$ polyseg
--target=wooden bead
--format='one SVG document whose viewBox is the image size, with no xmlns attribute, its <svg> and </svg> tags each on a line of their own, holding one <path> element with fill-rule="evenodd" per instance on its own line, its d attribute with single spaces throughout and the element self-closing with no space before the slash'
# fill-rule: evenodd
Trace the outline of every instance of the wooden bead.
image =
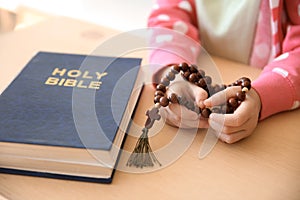
<svg viewBox="0 0 300 200">
<path fill-rule="evenodd" d="M 247 81 L 251 83 L 251 80 L 250 79 L 246 77 L 243 77 L 238 80 L 241 82 L 241 83 Z"/>
<path fill-rule="evenodd" d="M 206 84 L 211 84 L 212 82 L 212 80 L 210 76 L 205 76 L 205 78 L 204 78 L 206 82 Z"/>
<path fill-rule="evenodd" d="M 160 98 L 163 96 L 155 96 L 154 99 L 154 103 L 159 103 L 160 102 Z"/>
<path fill-rule="evenodd" d="M 192 64 L 191 66 L 190 64 L 190 72 L 193 73 L 197 73 L 198 71 L 197 66 Z"/>
<path fill-rule="evenodd" d="M 198 73 L 200 76 L 200 77 L 204 78 L 202 77 L 205 77 L 205 70 L 204 72 L 201 68 L 200 70 L 199 68 Z"/>
<path fill-rule="evenodd" d="M 244 101 L 246 96 L 244 92 L 240 91 L 236 93 L 236 96 L 239 101 Z"/>
<path fill-rule="evenodd" d="M 211 114 L 211 110 L 207 108 L 206 108 L 202 110 L 201 115 L 201 116 L 205 118 L 209 118 L 210 114 Z"/>
<path fill-rule="evenodd" d="M 173 73 L 178 74 L 179 73 L 181 69 L 180 68 L 176 63 L 175 65 L 173 65 L 171 69 Z"/>
<path fill-rule="evenodd" d="M 190 72 L 189 71 L 185 71 L 183 74 L 183 78 L 188 80 L 189 76 L 190 76 Z"/>
<path fill-rule="evenodd" d="M 228 102 L 230 106 L 234 109 L 236 109 L 238 106 L 238 100 L 235 98 L 229 98 Z"/>
<path fill-rule="evenodd" d="M 176 104 L 174 103 L 179 103 L 178 100 L 177 95 L 175 93 L 171 93 L 170 97 L 169 98 L 170 102 Z"/>
<path fill-rule="evenodd" d="M 162 84 L 158 84 L 156 88 L 156 90 L 162 91 L 164 94 L 166 91 L 166 86 Z"/>
<path fill-rule="evenodd" d="M 165 107 L 168 106 L 169 102 L 168 98 L 166 97 L 161 97 L 159 102 L 161 106 Z"/>
<path fill-rule="evenodd" d="M 240 86 L 242 82 L 239 80 L 238 80 L 233 83 L 231 84 L 234 86 Z"/>
<path fill-rule="evenodd" d="M 187 63 L 183 62 L 184 63 L 180 63 L 179 66 L 183 72 L 186 72 L 187 71 L 189 67 Z"/>
<path fill-rule="evenodd" d="M 247 80 L 246 80 L 242 82 L 241 85 L 242 89 L 244 87 L 248 88 L 249 91 L 251 88 L 251 82 Z"/>
<path fill-rule="evenodd" d="M 227 105 L 226 108 L 226 114 L 230 114 L 234 112 L 234 109 L 229 105 Z"/>
<path fill-rule="evenodd" d="M 217 93 L 225 89 L 226 87 L 226 85 L 215 85 L 213 88 L 213 93 Z"/>
<path fill-rule="evenodd" d="M 166 94 L 164 92 L 157 90 L 156 92 L 155 90 L 154 96 L 164 96 Z"/>
<path fill-rule="evenodd" d="M 197 82 L 199 83 L 198 86 L 202 88 L 205 88 L 206 86 L 206 82 L 204 78 L 202 78 Z"/>
<path fill-rule="evenodd" d="M 171 72 L 168 72 L 167 76 L 166 74 L 166 78 L 167 78 L 171 81 L 173 81 L 175 78 L 175 74 L 174 73 L 170 71 Z"/>
<path fill-rule="evenodd" d="M 197 74 L 196 73 L 192 73 L 191 75 L 190 73 L 188 80 L 192 83 L 194 83 L 198 81 L 199 80 Z"/>
<path fill-rule="evenodd" d="M 221 109 L 218 107 L 213 107 L 211 110 L 212 113 L 221 113 Z"/>
<path fill-rule="evenodd" d="M 170 84 L 170 80 L 168 78 L 164 77 L 165 78 L 162 78 L 160 83 L 166 86 L 168 86 Z"/>
<path fill-rule="evenodd" d="M 212 86 L 211 85 L 207 85 L 204 89 L 208 94 L 208 98 L 209 97 L 214 94 L 214 91 Z"/>
<path fill-rule="evenodd" d="M 227 109 L 227 106 L 226 105 L 222 105 L 220 109 L 220 113 L 225 114 Z"/>
</svg>

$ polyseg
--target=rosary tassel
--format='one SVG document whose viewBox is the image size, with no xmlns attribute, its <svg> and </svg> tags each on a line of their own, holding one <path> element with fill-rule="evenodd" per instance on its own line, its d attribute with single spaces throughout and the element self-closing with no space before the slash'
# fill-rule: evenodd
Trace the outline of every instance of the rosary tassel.
<svg viewBox="0 0 300 200">
<path fill-rule="evenodd" d="M 148 167 L 153 167 L 155 162 L 161 166 L 161 164 L 157 159 L 153 152 L 149 143 L 148 134 L 148 129 L 144 127 L 142 131 L 143 133 L 138 140 L 133 152 L 132 153 L 128 160 L 127 165 L 127 166 L 131 166 L 133 165 L 136 167 L 141 167 L 139 168 Z"/>
</svg>

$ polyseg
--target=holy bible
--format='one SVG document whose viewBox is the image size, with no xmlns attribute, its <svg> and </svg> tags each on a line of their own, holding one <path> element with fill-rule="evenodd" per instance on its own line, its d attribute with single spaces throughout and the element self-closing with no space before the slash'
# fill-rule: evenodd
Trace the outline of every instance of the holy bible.
<svg viewBox="0 0 300 200">
<path fill-rule="evenodd" d="M 48 52 L 38 52 L 23 69 L 3 92 L 0 97 L 0 172 L 84 181 L 111 183 L 122 145 L 124 141 L 142 87 L 142 82 L 140 66 L 142 60 L 138 58 L 123 58 Z"/>
</svg>

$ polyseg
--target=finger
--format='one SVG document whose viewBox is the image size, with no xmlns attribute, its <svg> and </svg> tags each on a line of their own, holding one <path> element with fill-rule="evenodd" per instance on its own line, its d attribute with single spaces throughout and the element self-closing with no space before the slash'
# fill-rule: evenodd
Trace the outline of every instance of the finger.
<svg viewBox="0 0 300 200">
<path fill-rule="evenodd" d="M 240 115 L 236 113 L 230 114 L 224 114 L 212 113 L 209 117 L 210 120 L 215 122 L 218 123 L 226 125 L 224 126 L 229 126 L 236 127 L 241 126 L 248 120 L 248 116 L 243 113 Z"/>
<path fill-rule="evenodd" d="M 186 81 L 178 81 L 171 83 L 169 86 L 169 90 L 167 92 L 168 94 L 173 93 L 175 93 L 179 95 L 179 96 L 183 96 L 188 99 L 193 99 L 194 101 L 194 97 L 192 93 L 192 89 L 191 86 L 195 86 L 190 83 Z"/>
<path fill-rule="evenodd" d="M 199 126 L 205 128 L 203 127 L 207 127 L 207 124 L 202 124 L 200 126 L 200 122 L 199 117 L 193 119 L 189 118 L 185 119 L 181 117 L 181 115 L 176 114 L 178 113 L 173 112 L 173 110 L 168 108 L 163 108 L 161 111 L 161 116 L 165 119 L 167 123 L 173 126 L 183 128 L 198 128 Z M 178 107 L 180 107 L 179 105 Z M 190 110 L 189 112 L 191 112 Z"/>
<path fill-rule="evenodd" d="M 225 126 L 223 123 L 218 123 L 212 120 L 209 120 L 208 122 L 210 126 L 211 127 L 217 132 L 226 134 L 228 135 L 233 134 L 237 132 L 242 131 L 244 130 L 244 126 L 238 127 Z"/>
<path fill-rule="evenodd" d="M 238 91 L 240 91 L 240 87 L 238 86 L 231 86 L 233 87 L 229 87 L 224 90 L 221 91 L 213 95 L 209 98 L 207 99 L 203 102 L 205 106 L 210 107 L 217 106 L 215 105 L 220 105 L 226 103 L 226 102 L 229 97 L 231 97 L 235 96 Z"/>
<path fill-rule="evenodd" d="M 186 128 L 196 128 L 194 127 L 203 128 L 207 128 L 209 127 L 208 120 L 201 117 L 202 116 L 190 110 L 183 106 L 176 104 L 170 104 L 168 108 L 168 114 L 174 116 L 170 118 L 170 121 L 172 121 L 172 123 L 179 127 Z"/>
<path fill-rule="evenodd" d="M 182 119 L 193 120 L 199 120 L 199 115 L 196 113 L 190 110 L 189 110 L 185 107 L 178 104 L 171 104 L 168 106 L 168 110 L 169 108 L 173 113 L 171 114 L 174 114 L 182 118 Z"/>
<path fill-rule="evenodd" d="M 251 110 L 249 110 L 249 106 L 248 106 L 246 101 L 245 101 L 240 104 L 240 106 L 231 114 L 226 114 L 212 113 L 209 117 L 209 119 L 218 123 L 224 123 L 225 126 L 234 126 L 234 127 L 243 125 L 251 116 Z"/>
<path fill-rule="evenodd" d="M 233 134 L 230 134 L 230 135 L 222 133 L 217 135 L 220 140 L 229 144 L 231 144 L 241 140 L 249 136 L 250 135 L 247 131 L 243 130 L 244 131 L 240 131 Z"/>
<path fill-rule="evenodd" d="M 207 100 L 208 95 L 206 91 L 203 89 L 199 87 L 193 85 L 193 90 L 196 104 L 201 108 L 204 108 L 205 106 L 203 102 L 206 98 Z"/>
</svg>

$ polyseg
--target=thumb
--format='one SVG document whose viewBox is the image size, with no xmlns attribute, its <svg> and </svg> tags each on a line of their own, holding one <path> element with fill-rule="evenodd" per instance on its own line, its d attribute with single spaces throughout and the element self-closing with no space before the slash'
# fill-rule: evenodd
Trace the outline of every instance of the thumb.
<svg viewBox="0 0 300 200">
<path fill-rule="evenodd" d="M 203 101 L 208 98 L 208 96 L 207 92 L 203 89 L 199 87 L 195 86 L 193 86 L 193 89 L 192 87 L 194 95 L 196 104 L 201 108 L 205 107 L 204 106 L 204 105 Z"/>
<path fill-rule="evenodd" d="M 209 98 L 207 99 L 203 102 L 206 107 L 210 107 L 223 104 L 226 103 L 227 99 L 231 97 L 235 96 L 235 95 L 239 90 L 240 92 L 240 87 L 238 86 L 234 86 L 230 87 L 227 87 L 226 89 L 219 92 L 213 95 Z"/>
</svg>

